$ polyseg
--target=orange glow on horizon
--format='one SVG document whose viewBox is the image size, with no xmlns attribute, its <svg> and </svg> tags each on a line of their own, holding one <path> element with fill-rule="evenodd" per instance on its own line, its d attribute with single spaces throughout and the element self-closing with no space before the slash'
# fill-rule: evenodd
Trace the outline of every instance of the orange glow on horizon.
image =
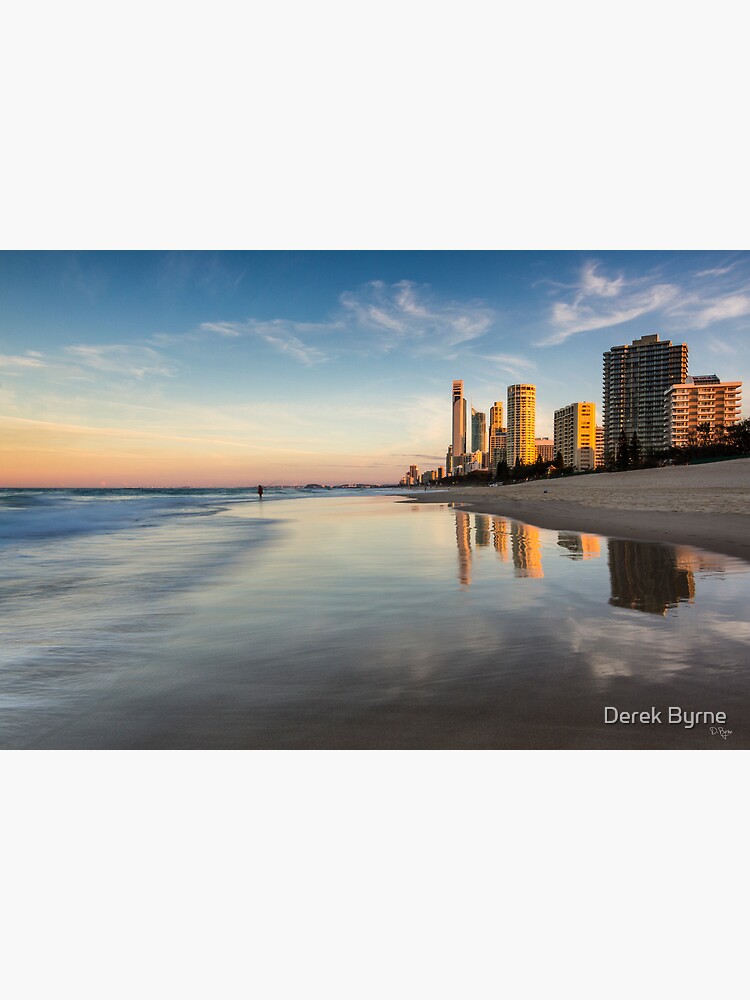
<svg viewBox="0 0 750 1000">
<path fill-rule="evenodd" d="M 0 430 L 0 488 L 99 487 L 104 483 L 111 488 L 164 487 L 254 486 L 259 483 L 301 485 L 311 482 L 330 484 L 355 482 L 378 483 L 397 483 L 396 468 L 380 467 L 367 468 L 360 457 L 353 458 L 351 467 L 347 467 L 346 456 L 300 454 L 299 458 L 281 453 L 254 454 L 251 447 L 216 444 L 210 440 L 135 432 L 131 435 L 126 430 L 89 428 L 30 421 L 3 420 Z"/>
</svg>

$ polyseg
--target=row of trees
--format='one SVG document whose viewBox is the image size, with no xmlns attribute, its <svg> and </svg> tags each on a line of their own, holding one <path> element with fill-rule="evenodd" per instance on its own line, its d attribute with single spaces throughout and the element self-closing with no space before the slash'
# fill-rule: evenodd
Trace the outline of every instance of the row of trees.
<svg viewBox="0 0 750 1000">
<path fill-rule="evenodd" d="M 485 485 L 492 481 L 504 483 L 511 483 L 551 477 L 574 470 L 565 468 L 562 455 L 559 451 L 554 461 L 545 461 L 538 457 L 534 463 L 519 462 L 511 466 L 504 460 L 500 461 L 494 471 L 494 476 L 488 471 L 474 471 L 460 477 L 446 477 L 441 483 L 447 485 Z"/>
<path fill-rule="evenodd" d="M 750 418 L 727 427 L 705 423 L 699 424 L 696 429 L 688 434 L 686 447 L 671 447 L 666 449 L 644 452 L 636 433 L 628 440 L 624 432 L 621 432 L 614 456 L 608 456 L 607 467 L 621 470 L 654 467 L 668 462 L 687 463 L 702 459 L 733 457 L 750 454 Z"/>
<path fill-rule="evenodd" d="M 534 463 L 528 464 L 520 461 L 511 467 L 504 459 L 498 463 L 496 471 L 496 479 L 501 482 L 512 482 L 525 481 L 529 479 L 537 479 L 560 474 L 566 471 L 562 454 L 558 452 L 554 461 L 544 461 L 539 455 Z"/>
</svg>

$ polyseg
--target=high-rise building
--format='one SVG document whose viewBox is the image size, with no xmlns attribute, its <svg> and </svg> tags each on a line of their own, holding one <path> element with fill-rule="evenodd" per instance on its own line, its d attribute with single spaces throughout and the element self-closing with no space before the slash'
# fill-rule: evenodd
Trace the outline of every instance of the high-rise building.
<svg viewBox="0 0 750 1000">
<path fill-rule="evenodd" d="M 535 438 L 535 444 L 536 458 L 540 459 L 544 462 L 549 462 L 553 461 L 555 456 L 554 447 L 554 443 L 552 439 L 545 437 L 543 438 Z"/>
<path fill-rule="evenodd" d="M 597 425 L 595 430 L 596 440 L 596 461 L 595 468 L 602 468 L 604 465 L 604 431 L 602 425 Z"/>
<path fill-rule="evenodd" d="M 719 428 L 726 428 L 740 420 L 742 381 L 721 382 L 717 375 L 688 377 L 681 383 L 672 385 L 665 391 L 665 447 L 684 447 L 692 441 L 700 444 L 698 428 L 707 425 L 709 434 L 713 435 Z"/>
<path fill-rule="evenodd" d="M 472 406 L 471 413 L 472 442 L 471 447 L 472 452 L 485 452 L 487 448 L 486 413 L 476 410 Z"/>
<path fill-rule="evenodd" d="M 561 452 L 565 466 L 582 470 L 593 470 L 596 465 L 596 437 L 595 406 L 594 402 L 576 402 L 556 410 L 554 414 L 554 449 L 555 455 Z"/>
<path fill-rule="evenodd" d="M 532 464 L 536 461 L 535 436 L 535 400 L 536 386 L 529 384 L 516 384 L 508 387 L 507 394 L 507 462 L 511 467 L 519 463 Z"/>
<path fill-rule="evenodd" d="M 498 463 L 506 459 L 506 451 L 507 439 L 503 422 L 503 405 L 501 401 L 496 401 L 490 409 L 489 432 L 489 468 L 492 475 L 496 475 Z"/>
<path fill-rule="evenodd" d="M 502 432 L 491 435 L 490 439 L 489 466 L 491 472 L 493 476 L 497 474 L 497 468 L 499 463 L 503 461 L 507 461 L 507 433 L 503 430 Z"/>
<path fill-rule="evenodd" d="M 495 401 L 489 412 L 489 434 L 502 432 L 504 426 L 503 423 L 503 403 L 499 401 Z"/>
<path fill-rule="evenodd" d="M 614 459 L 622 432 L 630 445 L 633 433 L 637 434 L 641 453 L 645 453 L 665 447 L 665 421 L 664 394 L 670 385 L 686 382 L 688 366 L 688 347 L 685 343 L 674 345 L 669 341 L 660 341 L 658 333 L 632 341 L 631 345 L 614 346 L 603 354 L 604 449 L 607 460 Z"/>
<path fill-rule="evenodd" d="M 467 414 L 466 401 L 463 396 L 463 380 L 454 380 L 452 386 L 452 453 L 454 461 L 466 453 L 466 418 Z"/>
</svg>

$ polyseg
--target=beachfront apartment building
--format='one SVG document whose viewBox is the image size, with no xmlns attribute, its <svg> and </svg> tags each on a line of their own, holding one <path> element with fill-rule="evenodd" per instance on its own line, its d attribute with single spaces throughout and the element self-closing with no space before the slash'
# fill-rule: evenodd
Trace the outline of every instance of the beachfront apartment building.
<svg viewBox="0 0 750 1000">
<path fill-rule="evenodd" d="M 503 422 L 503 403 L 496 400 L 489 410 L 489 467 L 492 474 L 496 474 L 498 463 L 505 460 L 507 439 Z"/>
<path fill-rule="evenodd" d="M 671 385 L 685 383 L 688 369 L 688 347 L 685 343 L 673 345 L 671 341 L 661 341 L 657 333 L 636 339 L 629 345 L 614 346 L 603 354 L 603 418 L 605 460 L 609 461 L 615 458 L 619 440 L 623 432 L 629 444 L 635 432 L 643 454 L 666 447 L 664 394 Z"/>
<path fill-rule="evenodd" d="M 595 403 L 587 402 L 575 402 L 554 411 L 554 455 L 561 453 L 565 466 L 583 471 L 596 468 L 596 438 Z"/>
<path fill-rule="evenodd" d="M 597 425 L 595 431 L 596 451 L 595 468 L 604 468 L 604 430 L 602 425 Z"/>
<path fill-rule="evenodd" d="M 535 431 L 536 388 L 534 384 L 516 384 L 507 387 L 507 461 L 510 467 L 520 463 L 532 464 L 536 461 Z"/>
<path fill-rule="evenodd" d="M 686 377 L 684 382 L 672 385 L 664 392 L 665 406 L 665 445 L 671 447 L 684 447 L 692 443 L 700 443 L 698 428 L 707 427 L 709 435 L 715 434 L 719 429 L 728 427 L 740 420 L 742 381 L 723 382 L 715 375 Z"/>
<path fill-rule="evenodd" d="M 451 444 L 453 461 L 457 463 L 459 456 L 466 454 L 466 426 L 467 412 L 466 401 L 464 397 L 464 384 L 462 380 L 454 380 L 452 384 L 452 435 Z"/>
<path fill-rule="evenodd" d="M 499 463 L 507 460 L 507 434 L 504 429 L 499 429 L 497 432 L 490 434 L 489 457 L 489 466 L 490 470 L 493 475 L 497 475 L 497 468 Z"/>
<path fill-rule="evenodd" d="M 535 438 L 535 443 L 536 457 L 544 462 L 553 462 L 555 455 L 553 440 L 547 437 Z"/>
</svg>

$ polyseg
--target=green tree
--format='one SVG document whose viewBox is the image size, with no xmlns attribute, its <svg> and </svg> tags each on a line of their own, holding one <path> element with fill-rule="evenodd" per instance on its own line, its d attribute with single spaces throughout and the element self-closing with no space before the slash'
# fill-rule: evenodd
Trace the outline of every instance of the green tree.
<svg viewBox="0 0 750 1000">
<path fill-rule="evenodd" d="M 620 470 L 626 470 L 630 462 L 630 453 L 626 435 L 624 429 L 619 434 L 616 456 L 616 467 Z"/>
<path fill-rule="evenodd" d="M 696 429 L 698 444 L 701 447 L 708 447 L 712 442 L 713 435 L 711 425 L 709 422 L 703 422 L 698 424 Z"/>
<path fill-rule="evenodd" d="M 634 432 L 630 442 L 629 465 L 633 468 L 638 468 L 641 463 L 641 452 L 639 440 L 636 432 Z"/>
<path fill-rule="evenodd" d="M 730 425 L 726 430 L 726 435 L 729 446 L 733 451 L 745 454 L 750 452 L 750 417 L 740 422 Z"/>
<path fill-rule="evenodd" d="M 563 471 L 565 467 L 563 456 L 561 451 L 558 451 L 556 455 L 553 463 L 553 467 L 559 472 Z"/>
</svg>

